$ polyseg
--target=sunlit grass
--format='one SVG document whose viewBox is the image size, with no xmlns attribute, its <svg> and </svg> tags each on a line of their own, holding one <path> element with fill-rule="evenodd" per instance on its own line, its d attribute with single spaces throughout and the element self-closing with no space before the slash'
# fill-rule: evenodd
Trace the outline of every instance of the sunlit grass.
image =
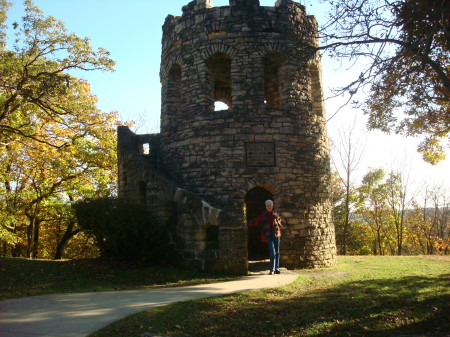
<svg viewBox="0 0 450 337">
<path fill-rule="evenodd" d="M 440 336 L 449 331 L 448 315 L 450 299 L 449 260 L 434 261 L 421 257 L 339 257 L 338 266 L 327 269 L 297 271 L 299 277 L 296 282 L 281 288 L 242 293 L 237 295 L 178 303 L 133 315 L 110 326 L 90 336 L 93 337 L 116 336 L 140 336 L 145 332 L 167 336 L 306 336 L 394 336 L 398 335 L 428 333 Z"/>
</svg>

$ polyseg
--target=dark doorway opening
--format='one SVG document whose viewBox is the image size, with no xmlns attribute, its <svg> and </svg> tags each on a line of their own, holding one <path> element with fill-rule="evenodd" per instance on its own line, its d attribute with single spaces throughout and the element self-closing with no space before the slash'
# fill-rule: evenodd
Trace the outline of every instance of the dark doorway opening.
<svg viewBox="0 0 450 337">
<path fill-rule="evenodd" d="M 248 192 L 245 197 L 245 216 L 247 221 L 251 221 L 265 211 L 265 201 L 269 199 L 273 200 L 273 194 L 269 192 L 269 191 L 262 187 L 255 187 Z M 248 227 L 248 260 L 262 260 L 268 258 L 268 251 L 267 244 L 261 242 L 260 229 L 258 225 L 254 227 Z"/>
</svg>

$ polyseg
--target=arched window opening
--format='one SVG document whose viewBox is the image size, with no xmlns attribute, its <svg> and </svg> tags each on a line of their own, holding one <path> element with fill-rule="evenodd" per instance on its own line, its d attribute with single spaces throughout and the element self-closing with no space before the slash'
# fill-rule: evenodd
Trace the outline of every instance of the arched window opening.
<svg viewBox="0 0 450 337">
<path fill-rule="evenodd" d="M 145 155 L 149 155 L 150 153 L 150 145 L 149 143 L 146 143 L 142 144 L 142 154 Z"/>
<path fill-rule="evenodd" d="M 281 107 L 281 90 L 280 71 L 282 63 L 282 57 L 277 54 L 270 54 L 265 56 L 263 60 L 264 70 L 264 76 L 265 98 L 264 100 L 266 107 Z"/>
<path fill-rule="evenodd" d="M 261 214 L 265 209 L 265 201 L 269 199 L 273 200 L 273 194 L 264 188 L 262 187 L 255 187 L 248 192 L 245 197 L 244 213 L 244 217 L 247 221 L 251 221 Z M 248 260 L 260 260 L 268 258 L 267 244 L 261 242 L 261 237 L 259 225 L 255 227 L 248 227 Z"/>
<path fill-rule="evenodd" d="M 207 250 L 214 249 L 218 249 L 219 247 L 219 227 L 214 225 L 213 225 L 206 227 L 206 244 L 205 249 Z"/>
<path fill-rule="evenodd" d="M 127 169 L 126 165 L 123 165 L 122 172 L 122 180 L 123 184 L 125 187 L 128 186 L 128 178 Z"/>
<path fill-rule="evenodd" d="M 315 63 L 310 65 L 309 69 L 310 75 L 310 90 L 312 101 L 313 113 L 324 116 L 324 103 L 322 86 L 321 79 L 321 74 L 318 66 Z"/>
<path fill-rule="evenodd" d="M 207 61 L 206 60 L 208 71 L 208 80 L 211 86 L 211 102 L 221 102 L 226 105 L 227 109 L 232 108 L 232 96 L 231 73 L 231 58 L 223 53 L 217 53 L 209 57 Z M 217 111 L 214 106 L 210 107 L 216 111 Z"/>
<path fill-rule="evenodd" d="M 182 87 L 181 85 L 182 73 L 181 66 L 175 63 L 171 68 L 168 74 L 167 87 L 167 98 L 168 112 L 172 114 L 178 114 L 181 110 L 181 91 Z"/>
<path fill-rule="evenodd" d="M 228 110 L 229 108 L 229 106 L 225 103 L 220 101 L 216 101 L 214 104 L 214 110 L 217 111 L 221 111 Z"/>
</svg>

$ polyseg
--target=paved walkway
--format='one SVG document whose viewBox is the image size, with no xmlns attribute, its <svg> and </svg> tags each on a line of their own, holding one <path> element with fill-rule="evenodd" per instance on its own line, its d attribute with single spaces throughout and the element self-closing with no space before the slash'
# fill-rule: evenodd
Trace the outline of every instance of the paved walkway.
<svg viewBox="0 0 450 337">
<path fill-rule="evenodd" d="M 0 337 L 35 337 L 39 336 L 52 337 L 62 336 L 67 337 L 78 337 L 85 336 L 131 314 L 175 302 L 210 297 L 226 295 L 240 292 L 281 286 L 291 283 L 297 278 L 297 274 L 283 273 L 279 275 L 253 275 L 238 280 L 226 282 L 177 288 L 165 288 L 145 290 L 47 295 L 0 301 Z"/>
</svg>

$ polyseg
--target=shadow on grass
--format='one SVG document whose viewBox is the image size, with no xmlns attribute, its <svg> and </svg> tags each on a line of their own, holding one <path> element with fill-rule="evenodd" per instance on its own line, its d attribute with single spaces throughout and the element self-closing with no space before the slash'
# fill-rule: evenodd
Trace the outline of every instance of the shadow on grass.
<svg viewBox="0 0 450 337">
<path fill-rule="evenodd" d="M 175 336 L 365 336 L 396 336 L 416 334 L 427 334 L 424 336 L 448 336 L 449 326 L 448 318 L 450 298 L 448 293 L 449 285 L 449 275 L 442 275 L 435 277 L 406 277 L 399 279 L 380 279 L 352 282 L 345 281 L 326 290 L 303 291 L 301 281 L 289 287 L 248 293 L 220 298 L 179 303 L 141 313 L 116 323 L 92 336 L 130 336 L 130 330 L 136 336 L 140 336 L 145 332 L 157 332 L 162 335 Z"/>
<path fill-rule="evenodd" d="M 56 293 L 103 291 L 152 288 L 157 286 L 172 287 L 223 281 L 232 278 L 221 275 L 214 275 L 176 268 L 153 266 L 127 262 L 120 262 L 102 259 L 69 260 L 63 261 L 41 260 L 34 260 L 19 258 L 2 258 L 0 260 L 0 299 Z"/>
<path fill-rule="evenodd" d="M 391 336 L 422 333 L 430 333 L 437 336 L 448 336 L 449 326 L 448 318 L 450 298 L 448 291 L 450 284 L 448 275 L 442 275 L 438 277 L 414 277 L 410 276 L 399 279 L 380 279 L 352 282 L 346 282 L 327 290 L 307 295 L 306 299 L 301 297 L 294 298 L 286 303 L 279 304 L 283 309 L 301 307 L 297 312 L 300 317 L 302 309 L 309 313 L 301 320 L 303 328 L 298 332 L 314 332 L 314 336 Z M 289 322 L 294 322 L 296 313 L 285 315 Z M 288 335 L 292 332 L 287 330 Z"/>
</svg>

